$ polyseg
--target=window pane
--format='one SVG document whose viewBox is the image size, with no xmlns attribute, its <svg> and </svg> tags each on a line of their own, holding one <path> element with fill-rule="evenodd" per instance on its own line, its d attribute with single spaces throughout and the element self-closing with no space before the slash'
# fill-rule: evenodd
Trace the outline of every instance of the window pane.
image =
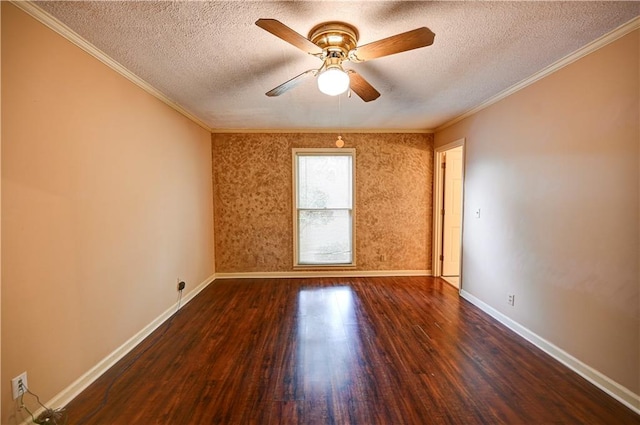
<svg viewBox="0 0 640 425">
<path fill-rule="evenodd" d="M 352 208 L 352 185 L 351 181 L 352 175 L 352 157 L 343 155 L 321 155 L 311 156 L 297 155 L 298 170 L 297 207 L 302 209 L 347 208 Z"/>
<path fill-rule="evenodd" d="M 314 211 L 299 211 L 298 229 L 299 237 L 299 264 L 350 264 L 352 260 L 351 235 L 351 216 L 350 211 L 340 210 L 319 210 Z"/>
</svg>

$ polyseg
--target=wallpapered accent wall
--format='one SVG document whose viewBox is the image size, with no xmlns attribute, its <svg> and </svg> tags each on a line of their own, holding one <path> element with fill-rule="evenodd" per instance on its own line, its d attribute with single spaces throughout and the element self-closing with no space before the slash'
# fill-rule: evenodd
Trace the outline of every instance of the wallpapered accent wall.
<svg viewBox="0 0 640 425">
<path fill-rule="evenodd" d="M 212 134 L 216 273 L 251 272 L 284 272 L 293 270 L 293 239 L 292 148 L 334 148 L 335 134 Z M 432 229 L 433 134 L 344 134 L 345 147 L 356 148 L 356 264 L 358 270 L 431 270 L 432 242 Z"/>
</svg>

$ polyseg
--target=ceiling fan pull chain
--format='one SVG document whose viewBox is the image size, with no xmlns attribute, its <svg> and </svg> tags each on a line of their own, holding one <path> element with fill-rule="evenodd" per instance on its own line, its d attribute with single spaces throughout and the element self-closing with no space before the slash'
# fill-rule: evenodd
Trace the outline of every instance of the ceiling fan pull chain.
<svg viewBox="0 0 640 425">
<path fill-rule="evenodd" d="M 335 143 L 336 147 L 340 148 L 344 147 L 345 143 L 342 139 L 341 132 L 341 97 L 342 96 L 338 95 L 338 135 L 337 139 Z"/>
</svg>

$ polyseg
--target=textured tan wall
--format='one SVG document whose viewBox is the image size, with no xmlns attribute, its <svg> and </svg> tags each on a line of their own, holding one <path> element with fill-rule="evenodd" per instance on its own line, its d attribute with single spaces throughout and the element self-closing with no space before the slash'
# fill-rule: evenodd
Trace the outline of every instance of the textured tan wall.
<svg viewBox="0 0 640 425">
<path fill-rule="evenodd" d="M 186 280 L 187 292 L 213 274 L 213 240 L 210 132 L 201 128 L 7 2 L 2 2 L 2 185 L 2 334 L 1 348 L 2 360 L 2 424 L 19 424 L 27 415 L 25 411 L 18 412 L 11 396 L 10 379 L 27 370 L 30 388 L 46 403 L 160 315 L 177 301 L 176 277 Z M 28 407 L 37 408 L 32 398 Z"/>
<path fill-rule="evenodd" d="M 292 201 L 292 148 L 334 147 L 336 136 L 332 134 L 212 134 L 214 189 L 216 268 L 217 273 L 291 271 L 293 267 Z M 346 146 L 356 148 L 356 262 L 358 270 L 431 270 L 433 134 L 344 134 Z"/>
<path fill-rule="evenodd" d="M 465 205 L 463 249 L 463 288 L 486 303 L 635 393 L 640 395 L 640 197 L 640 78 L 640 30 L 631 33 L 480 112 L 436 134 L 436 142 L 439 146 L 466 136 Z M 515 307 L 507 304 L 507 293 L 515 294 Z M 483 209 L 480 220 L 473 217 L 475 208 Z"/>
</svg>

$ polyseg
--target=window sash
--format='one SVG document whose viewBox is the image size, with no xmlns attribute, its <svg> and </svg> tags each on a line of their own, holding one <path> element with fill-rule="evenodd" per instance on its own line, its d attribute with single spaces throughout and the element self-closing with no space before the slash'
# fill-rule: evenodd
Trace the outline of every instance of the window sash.
<svg viewBox="0 0 640 425">
<path fill-rule="evenodd" d="M 298 170 L 296 193 L 296 205 L 300 208 L 353 208 L 353 191 L 351 185 L 351 181 L 353 177 L 353 155 L 340 153 L 341 154 L 327 155 L 298 155 L 296 158 Z M 313 178 L 320 173 L 326 179 L 319 181 Z M 329 162 L 324 157 L 332 158 Z"/>
<path fill-rule="evenodd" d="M 351 265 L 353 261 L 352 220 L 352 213 L 350 209 L 306 209 L 298 211 L 298 265 Z M 305 225 L 306 220 L 315 220 L 321 222 L 311 226 Z M 333 233 L 334 237 L 328 240 L 323 236 Z"/>
</svg>

